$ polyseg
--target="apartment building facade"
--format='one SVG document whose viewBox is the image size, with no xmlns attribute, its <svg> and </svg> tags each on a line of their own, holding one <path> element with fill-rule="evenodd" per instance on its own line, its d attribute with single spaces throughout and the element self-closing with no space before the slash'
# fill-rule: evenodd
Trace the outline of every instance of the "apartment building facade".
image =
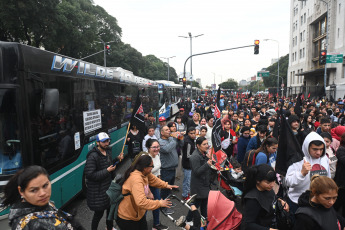
<svg viewBox="0 0 345 230">
<path fill-rule="evenodd" d="M 302 92 L 306 94 L 310 94 L 314 97 L 324 94 L 324 78 L 325 66 L 319 64 L 319 55 L 322 50 L 327 50 L 327 54 L 334 53 L 345 54 L 345 0 L 291 0 L 290 19 L 290 36 L 289 59 L 287 86 L 287 96 L 294 96 Z M 335 98 L 344 97 L 345 91 L 345 63 L 343 59 L 343 63 L 326 64 L 326 96 Z"/>
</svg>

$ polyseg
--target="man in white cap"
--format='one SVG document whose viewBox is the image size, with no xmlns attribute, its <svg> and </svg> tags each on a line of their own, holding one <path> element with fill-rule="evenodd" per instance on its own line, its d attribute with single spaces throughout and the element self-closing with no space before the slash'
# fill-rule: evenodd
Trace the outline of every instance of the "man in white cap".
<svg viewBox="0 0 345 230">
<path fill-rule="evenodd" d="M 92 219 L 91 228 L 93 230 L 97 230 L 99 222 L 103 216 L 105 210 L 107 210 L 107 216 L 109 215 L 110 207 L 109 199 L 106 193 L 109 187 L 112 180 L 115 176 L 114 171 L 116 167 L 112 159 L 111 153 L 111 149 L 109 147 L 110 141 L 110 137 L 104 132 L 97 134 L 96 141 L 97 146 L 90 150 L 86 158 L 87 158 L 84 170 L 85 177 L 87 180 L 87 203 L 90 209 L 94 211 L 94 215 Z M 113 230 L 113 221 L 106 220 L 107 230 Z M 123 158 L 123 152 L 118 157 L 117 161 L 121 161 Z"/>
</svg>

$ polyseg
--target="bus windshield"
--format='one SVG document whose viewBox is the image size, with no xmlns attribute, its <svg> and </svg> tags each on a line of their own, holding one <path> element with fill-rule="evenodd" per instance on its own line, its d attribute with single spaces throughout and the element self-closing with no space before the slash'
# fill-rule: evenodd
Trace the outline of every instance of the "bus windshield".
<svg viewBox="0 0 345 230">
<path fill-rule="evenodd" d="M 16 89 L 0 89 L 0 176 L 5 175 L 13 174 L 22 168 L 22 161 L 20 145 L 20 140 L 19 129 L 17 120 L 16 103 Z"/>
</svg>

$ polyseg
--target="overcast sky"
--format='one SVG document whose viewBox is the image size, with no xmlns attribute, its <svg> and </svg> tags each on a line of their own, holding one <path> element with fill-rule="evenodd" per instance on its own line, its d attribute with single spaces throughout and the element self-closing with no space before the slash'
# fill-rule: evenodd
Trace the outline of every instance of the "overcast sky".
<svg viewBox="0 0 345 230">
<path fill-rule="evenodd" d="M 129 44 L 144 55 L 152 54 L 159 58 L 177 56 L 169 61 L 171 66 L 175 68 L 178 74 L 182 73 L 185 61 L 190 55 L 190 40 L 179 36 L 188 36 L 188 31 L 194 35 L 205 34 L 192 40 L 192 48 L 193 54 L 254 44 L 254 40 L 260 40 L 260 55 L 254 55 L 254 48 L 252 47 L 195 57 L 192 60 L 192 73 L 195 78 L 201 78 L 202 86 L 213 84 L 214 78 L 217 84 L 229 78 L 233 78 L 238 81 L 256 75 L 257 71 L 270 65 L 272 59 L 278 57 L 278 43 L 271 41 L 263 41 L 263 39 L 273 39 L 279 41 L 279 55 L 284 57 L 289 51 L 289 34 L 290 0 L 240 0 L 236 1 L 230 0 L 217 0 L 211 1 L 199 0 L 94 0 L 95 4 L 103 7 L 108 13 L 116 18 L 122 30 L 122 41 Z M 185 71 L 190 71 L 190 62 L 188 60 Z"/>
</svg>

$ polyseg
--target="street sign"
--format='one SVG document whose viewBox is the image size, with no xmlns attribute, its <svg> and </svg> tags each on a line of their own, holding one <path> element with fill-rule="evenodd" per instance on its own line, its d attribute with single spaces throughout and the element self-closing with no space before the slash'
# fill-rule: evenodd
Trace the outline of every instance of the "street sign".
<svg viewBox="0 0 345 230">
<path fill-rule="evenodd" d="M 343 54 L 327 54 L 326 63 L 343 63 Z"/>
<path fill-rule="evenodd" d="M 258 77 L 269 77 L 269 71 L 259 71 L 257 74 Z"/>
</svg>

